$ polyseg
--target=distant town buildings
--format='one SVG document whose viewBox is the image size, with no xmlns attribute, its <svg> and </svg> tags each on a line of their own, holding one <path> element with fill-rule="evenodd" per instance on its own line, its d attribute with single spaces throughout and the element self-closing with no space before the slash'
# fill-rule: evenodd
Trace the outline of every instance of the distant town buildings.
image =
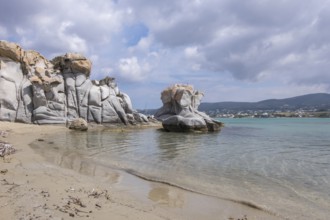
<svg viewBox="0 0 330 220">
<path fill-rule="evenodd" d="M 330 110 L 309 109 L 287 110 L 252 110 L 238 111 L 222 109 L 215 109 L 217 110 L 209 111 L 204 112 L 206 113 L 212 117 L 217 118 L 248 118 L 246 117 L 253 118 L 268 118 L 289 117 L 308 117 L 329 118 L 330 116 Z"/>
</svg>

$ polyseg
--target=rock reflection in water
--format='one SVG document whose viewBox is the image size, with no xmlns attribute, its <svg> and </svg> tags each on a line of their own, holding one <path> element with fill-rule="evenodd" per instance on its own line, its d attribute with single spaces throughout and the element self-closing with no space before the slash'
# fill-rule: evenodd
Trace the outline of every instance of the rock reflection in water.
<svg viewBox="0 0 330 220">
<path fill-rule="evenodd" d="M 59 146 L 51 142 L 39 142 L 37 141 L 31 144 L 31 147 L 44 157 L 47 161 L 57 165 L 64 168 L 71 169 L 82 174 L 90 176 L 96 176 L 102 178 L 106 181 L 110 183 L 118 183 L 120 175 L 115 171 L 103 165 L 97 163 L 89 158 L 88 158 L 87 154 L 82 153 L 81 151 L 72 149 L 73 146 L 76 148 L 81 148 L 82 146 L 86 146 L 86 141 L 83 145 L 84 140 L 74 135 L 66 135 L 67 141 L 77 144 L 73 145 L 63 145 Z"/>
<path fill-rule="evenodd" d="M 159 157 L 160 155 L 160 161 L 166 160 L 170 160 L 174 159 L 179 156 L 186 157 L 186 156 L 194 154 L 194 150 L 202 144 L 199 138 L 197 137 L 201 134 L 187 133 L 172 133 L 166 132 L 159 130 L 157 138 L 157 145 L 160 150 Z"/>
<path fill-rule="evenodd" d="M 72 169 L 83 174 L 94 176 L 98 173 L 103 172 L 101 175 L 106 176 L 110 167 L 128 170 L 133 170 L 135 174 L 158 181 L 177 180 L 180 184 L 180 179 L 185 176 L 190 172 L 195 172 L 197 165 L 191 162 L 191 158 L 197 158 L 200 150 L 204 143 L 205 138 L 202 134 L 185 133 L 181 134 L 165 132 L 160 130 L 152 129 L 134 130 L 110 129 L 94 129 L 87 132 L 76 132 L 68 131 L 52 137 L 48 137 L 46 141 L 34 143 L 34 148 L 42 154 L 49 161 L 66 168 Z M 180 169 L 185 166 L 189 170 Z M 50 141 L 53 144 L 45 144 Z M 40 146 L 41 144 L 46 146 Z"/>
</svg>

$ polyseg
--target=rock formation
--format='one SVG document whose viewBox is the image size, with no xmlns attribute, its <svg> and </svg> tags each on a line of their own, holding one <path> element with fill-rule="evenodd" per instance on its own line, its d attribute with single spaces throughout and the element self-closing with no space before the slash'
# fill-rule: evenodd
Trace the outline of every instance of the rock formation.
<svg viewBox="0 0 330 220">
<path fill-rule="evenodd" d="M 211 118 L 204 113 L 198 111 L 198 107 L 203 96 L 203 93 L 194 90 L 194 88 L 190 85 L 184 85 L 176 84 L 164 90 L 161 94 L 161 98 L 163 105 L 155 114 L 155 118 L 161 121 L 163 126 L 165 130 L 170 131 L 184 132 L 187 131 L 218 131 L 221 129 L 222 123 L 211 119 Z"/>
<path fill-rule="evenodd" d="M 78 119 L 75 119 L 70 122 L 68 122 L 68 128 L 73 130 L 82 131 L 87 131 L 88 129 L 88 124 L 85 120 L 81 118 L 76 118 Z"/>
<path fill-rule="evenodd" d="M 17 44 L 5 41 L 0 41 L 0 120 L 5 121 L 12 121 L 28 123 L 45 124 L 63 124 L 78 118 L 84 118 L 87 122 L 104 123 L 121 123 L 126 124 L 140 122 L 148 122 L 148 118 L 134 110 L 129 96 L 119 90 L 114 78 L 108 77 L 99 81 L 92 81 L 90 78 L 92 64 L 90 60 L 80 54 L 70 53 L 57 57 L 50 61 L 37 52 L 31 50 L 25 51 Z"/>
</svg>

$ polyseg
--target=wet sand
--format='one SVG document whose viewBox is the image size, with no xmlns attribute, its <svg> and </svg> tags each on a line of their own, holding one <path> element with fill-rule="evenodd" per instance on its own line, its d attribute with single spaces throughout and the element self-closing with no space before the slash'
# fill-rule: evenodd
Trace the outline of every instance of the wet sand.
<svg viewBox="0 0 330 220">
<path fill-rule="evenodd" d="M 12 144 L 17 151 L 13 154 L 0 158 L 0 216 L 7 219 L 111 219 L 213 219 L 235 220 L 270 219 L 282 219 L 269 213 L 242 204 L 202 195 L 165 184 L 147 181 L 122 171 L 103 167 L 73 158 L 69 155 L 64 158 L 66 166 L 59 166 L 47 157 L 48 152 L 37 153 L 28 145 L 38 139 L 42 143 L 46 135 L 63 132 L 67 132 L 67 127 L 51 125 L 43 126 L 4 122 L 0 122 L 0 131 L 6 131 L 0 137 L 0 141 Z"/>
</svg>

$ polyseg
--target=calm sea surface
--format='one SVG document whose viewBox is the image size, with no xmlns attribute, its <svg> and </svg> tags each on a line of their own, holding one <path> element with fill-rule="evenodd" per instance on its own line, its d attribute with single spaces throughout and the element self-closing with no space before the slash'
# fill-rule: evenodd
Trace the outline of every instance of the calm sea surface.
<svg viewBox="0 0 330 220">
<path fill-rule="evenodd" d="M 43 148 L 37 147 L 40 142 L 33 145 L 37 151 L 48 152 L 43 154 L 59 165 L 83 171 L 95 163 L 99 166 L 117 168 L 126 170 L 134 174 L 151 180 L 164 182 L 194 191 L 234 201 L 253 204 L 263 209 L 291 219 L 330 219 L 330 119 L 296 118 L 255 119 L 245 119 L 219 119 L 226 124 L 220 133 L 200 134 L 178 133 L 168 133 L 152 128 L 125 131 L 95 130 L 86 133 L 74 132 L 68 132 L 64 135 L 48 137 L 46 148 L 43 142 Z M 80 158 L 78 164 L 73 158 Z"/>
</svg>

